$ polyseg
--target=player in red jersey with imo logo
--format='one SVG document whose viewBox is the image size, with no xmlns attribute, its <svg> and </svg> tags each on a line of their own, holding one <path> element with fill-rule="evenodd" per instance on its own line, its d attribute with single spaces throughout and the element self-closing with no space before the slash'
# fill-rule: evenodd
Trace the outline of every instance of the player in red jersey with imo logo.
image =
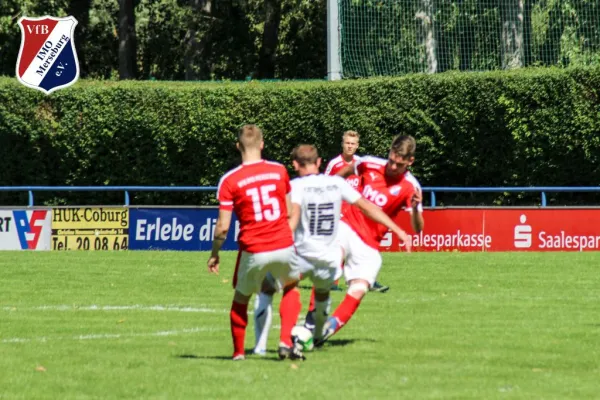
<svg viewBox="0 0 600 400">
<path fill-rule="evenodd" d="M 237 146 L 242 158 L 242 164 L 226 173 L 220 180 L 217 191 L 217 197 L 220 203 L 218 220 L 216 225 L 211 255 L 207 263 L 209 272 L 219 274 L 219 251 L 226 238 L 234 211 L 241 225 L 238 240 L 240 248 L 240 255 L 236 278 L 235 292 L 230 313 L 231 332 L 234 346 L 233 360 L 245 360 L 245 334 L 248 318 L 248 303 L 252 294 L 258 292 L 267 273 L 271 274 L 283 284 L 283 297 L 280 304 L 281 327 L 279 351 L 279 358 L 303 358 L 301 351 L 293 346 L 291 332 L 301 310 L 300 294 L 296 286 L 300 275 L 291 269 L 289 262 L 294 251 L 292 234 L 288 221 L 288 212 L 291 207 L 289 194 L 291 190 L 289 177 L 287 171 L 283 165 L 261 159 L 264 145 L 262 131 L 256 125 L 245 125 L 239 130 Z"/>
<path fill-rule="evenodd" d="M 349 130 L 342 135 L 342 154 L 341 154 L 334 158 L 328 163 L 325 174 L 330 175 L 337 175 L 339 171 L 340 171 L 347 166 L 360 161 L 360 156 L 355 154 L 359 146 L 360 135 L 357 131 Z M 359 189 L 359 179 L 358 175 L 352 173 L 345 177 L 347 182 L 355 189 Z M 383 293 L 387 292 L 390 289 L 389 286 L 382 284 L 376 280 L 369 290 Z M 309 308 L 311 311 L 313 308 L 312 296 Z M 307 318 L 312 318 L 312 315 Z"/>
<path fill-rule="evenodd" d="M 340 171 L 347 170 L 356 163 L 360 161 L 361 158 L 355 154 L 359 146 L 360 135 L 357 131 L 349 130 L 344 132 L 342 139 L 342 153 L 329 161 L 325 171 L 325 175 L 337 175 Z M 311 330 L 315 329 L 315 289 L 313 288 L 310 299 L 308 311 L 305 318 L 305 327 Z M 345 176 L 346 181 L 355 189 L 359 190 L 359 176 L 353 172 L 348 172 Z M 384 293 L 389 290 L 389 286 L 384 285 L 377 281 L 370 286 L 370 291 L 374 291 Z M 339 280 L 334 283 L 333 290 L 338 289 Z"/>
<path fill-rule="evenodd" d="M 381 208 L 393 220 L 403 209 L 411 213 L 411 223 L 415 232 L 420 232 L 424 225 L 422 213 L 422 197 L 420 184 L 407 168 L 413 164 L 416 147 L 415 139 L 411 136 L 398 135 L 393 139 L 387 160 L 375 157 L 364 157 L 352 166 L 348 166 L 337 173 L 342 176 L 347 176 L 354 172 L 360 178 L 359 189 L 363 196 Z M 347 295 L 326 323 L 322 340 L 314 345 L 321 345 L 347 323 L 358 308 L 360 303 L 375 281 L 382 264 L 381 256 L 378 250 L 379 244 L 388 229 L 368 219 L 355 206 L 347 205 L 342 212 L 343 216 L 339 229 L 338 237 L 346 255 L 346 262 L 344 268 L 344 276 L 349 285 Z"/>
</svg>

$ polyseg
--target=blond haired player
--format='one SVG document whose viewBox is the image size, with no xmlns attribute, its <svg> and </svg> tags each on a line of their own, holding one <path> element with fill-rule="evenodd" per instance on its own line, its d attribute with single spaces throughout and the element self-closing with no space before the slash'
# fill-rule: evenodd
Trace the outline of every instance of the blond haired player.
<svg viewBox="0 0 600 400">
<path fill-rule="evenodd" d="M 335 175 L 343 168 L 361 159 L 356 153 L 358 149 L 359 145 L 360 136 L 358 132 L 352 130 L 348 130 L 343 133 L 341 145 L 342 147 L 342 153 L 330 160 L 326 167 L 325 172 L 326 175 Z M 358 176 L 353 174 L 346 177 L 346 181 L 355 189 L 359 186 Z"/>
<path fill-rule="evenodd" d="M 250 296 L 259 291 L 263 280 L 268 272 L 283 283 L 283 296 L 280 306 L 281 325 L 279 355 L 280 359 L 288 358 L 303 358 L 301 352 L 294 348 L 291 337 L 291 331 L 296 322 L 301 308 L 300 295 L 296 287 L 298 274 L 291 269 L 289 262 L 294 250 L 292 233 L 288 221 L 290 183 L 288 173 L 283 165 L 262 159 L 262 150 L 264 146 L 262 131 L 256 125 L 245 125 L 239 130 L 237 147 L 241 154 L 242 164 L 226 173 L 220 180 L 217 191 L 217 196 L 220 206 L 212 247 L 212 252 L 207 264 L 209 272 L 219 274 L 219 252 L 228 232 L 233 211 L 241 224 L 239 235 L 240 256 L 234 279 L 236 279 L 235 292 L 230 313 L 231 333 L 234 347 L 233 360 L 245 360 L 244 342 L 248 316 L 247 309 Z"/>
</svg>

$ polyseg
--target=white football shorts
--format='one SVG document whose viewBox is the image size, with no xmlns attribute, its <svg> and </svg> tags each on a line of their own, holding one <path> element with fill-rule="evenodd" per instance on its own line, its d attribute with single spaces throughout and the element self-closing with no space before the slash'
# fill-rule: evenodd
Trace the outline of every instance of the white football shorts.
<svg viewBox="0 0 600 400">
<path fill-rule="evenodd" d="M 316 289 L 322 291 L 329 290 L 334 282 L 342 276 L 341 265 L 343 257 L 343 249 L 336 243 L 335 245 L 323 250 L 319 256 L 315 256 L 315 252 L 311 252 L 304 256 L 298 253 L 293 254 L 291 260 L 292 269 L 300 272 L 303 278 L 310 278 Z"/>
<path fill-rule="evenodd" d="M 260 291 L 262 282 L 266 275 L 270 272 L 274 278 L 280 281 L 283 286 L 294 281 L 299 279 L 299 272 L 292 269 L 290 265 L 290 260 L 295 251 L 293 245 L 286 248 L 272 251 L 256 253 L 241 252 L 237 277 L 236 290 L 247 296 Z"/>
<path fill-rule="evenodd" d="M 382 259 L 379 251 L 367 245 L 349 225 L 340 220 L 338 231 L 338 240 L 345 252 L 345 262 L 343 271 L 346 282 L 349 282 L 354 279 L 360 279 L 368 281 L 371 287 L 375 281 L 382 265 Z"/>
</svg>

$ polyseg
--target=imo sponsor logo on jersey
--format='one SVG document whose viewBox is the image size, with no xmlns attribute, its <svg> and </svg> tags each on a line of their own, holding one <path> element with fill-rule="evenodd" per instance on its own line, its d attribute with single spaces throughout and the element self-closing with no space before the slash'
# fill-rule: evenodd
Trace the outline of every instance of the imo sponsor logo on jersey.
<svg viewBox="0 0 600 400">
<path fill-rule="evenodd" d="M 29 217 L 27 211 L 23 210 L 17 210 L 13 212 L 15 224 L 20 242 L 21 248 L 25 250 L 29 249 L 33 250 L 36 249 L 44 224 L 48 211 L 46 210 L 37 210 L 30 212 Z"/>
<path fill-rule="evenodd" d="M 363 190 L 362 194 L 365 198 L 374 203 L 378 206 L 381 207 L 385 206 L 386 203 L 387 205 L 388 197 L 373 188 L 369 185 L 366 185 Z"/>
<path fill-rule="evenodd" d="M 350 178 L 346 178 L 346 182 L 347 182 L 355 189 L 357 189 L 359 185 L 359 178 L 357 177 L 353 177 L 355 178 L 348 177 Z"/>
<path fill-rule="evenodd" d="M 39 18 L 21 17 L 18 22 L 21 29 L 21 35 L 22 39 L 16 66 L 16 75 L 19 82 L 28 87 L 42 91 L 47 94 L 75 83 L 79 76 L 79 65 L 73 40 L 77 20 L 71 16 L 63 18 L 45 16 Z"/>
</svg>

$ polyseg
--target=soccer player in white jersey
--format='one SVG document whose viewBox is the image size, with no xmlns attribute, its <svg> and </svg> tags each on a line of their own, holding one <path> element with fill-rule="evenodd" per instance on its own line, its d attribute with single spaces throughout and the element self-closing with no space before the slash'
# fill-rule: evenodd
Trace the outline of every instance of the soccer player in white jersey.
<svg viewBox="0 0 600 400">
<path fill-rule="evenodd" d="M 290 219 L 290 226 L 295 235 L 295 246 L 296 250 L 291 259 L 292 269 L 301 272 L 303 277 L 310 277 L 315 287 L 315 340 L 321 340 L 324 325 L 328 317 L 330 300 L 329 294 L 332 284 L 341 274 L 340 266 L 343 258 L 343 251 L 337 238 L 342 200 L 355 206 L 367 217 L 391 230 L 405 243 L 410 243 L 405 232 L 400 228 L 377 206 L 364 198 L 342 177 L 319 174 L 320 160 L 316 147 L 312 145 L 299 145 L 292 151 L 292 164 L 300 177 L 291 181 L 291 195 L 292 209 Z"/>
</svg>

